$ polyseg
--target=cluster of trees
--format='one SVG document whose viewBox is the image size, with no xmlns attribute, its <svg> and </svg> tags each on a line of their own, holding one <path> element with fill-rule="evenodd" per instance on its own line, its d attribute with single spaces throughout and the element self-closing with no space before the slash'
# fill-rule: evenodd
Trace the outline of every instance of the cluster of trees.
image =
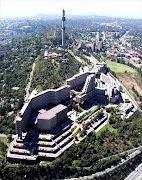
<svg viewBox="0 0 142 180">
<path fill-rule="evenodd" d="M 118 129 L 121 125 L 122 120 L 123 121 L 118 112 L 118 110 L 111 107 L 109 108 L 107 108 L 106 111 L 110 113 L 109 121 L 110 125 L 113 125 L 111 126 L 115 129 Z"/>
<path fill-rule="evenodd" d="M 54 63 L 52 63 L 52 60 L 53 58 L 44 59 L 44 56 L 40 56 L 37 58 L 36 65 L 33 78 L 31 85 L 31 87 L 32 89 L 37 88 L 41 90 L 43 90 L 51 88 L 57 88 L 64 84 L 64 82 L 66 79 L 71 77 L 79 71 L 79 67 L 80 65 L 70 53 L 66 53 L 66 57 L 68 60 L 64 62 L 61 58 L 54 58 Z"/>
<path fill-rule="evenodd" d="M 0 97 L 4 100 L 4 104 L 0 109 L 0 114 L 3 115 L 12 110 L 11 105 L 12 103 L 17 104 L 18 101 L 18 104 L 16 108 L 16 105 L 14 111 L 16 111 L 20 109 L 23 102 L 23 98 L 25 91 L 26 84 L 27 84 L 32 65 L 32 64 L 37 56 L 39 50 L 39 46 L 40 40 L 38 36 L 36 37 L 33 35 L 24 35 L 24 33 L 22 37 L 20 37 L 15 35 L 11 36 L 12 40 L 11 43 L 1 46 L 0 55 L 0 73 L 1 71 L 0 80 L 0 90 L 1 94 Z M 15 90 L 11 89 L 14 87 L 18 87 L 20 89 Z"/>
<path fill-rule="evenodd" d="M 131 29 L 130 28 L 129 35 L 134 37 L 131 39 L 130 38 L 131 45 L 134 50 L 138 50 L 136 51 L 140 53 L 142 52 L 142 46 L 141 48 L 142 40 L 142 30 L 141 21 L 137 22 L 134 23 L 137 23 L 135 27 L 134 25 Z"/>
<path fill-rule="evenodd" d="M 6 154 L 7 145 L 5 144 L 1 141 L 0 142 L 0 153 L 3 158 Z"/>
<path fill-rule="evenodd" d="M 101 170 L 111 166 L 111 161 L 115 166 L 119 162 L 122 157 L 120 156 L 116 156 L 118 157 L 112 158 L 113 159 L 106 161 L 108 160 L 99 161 L 96 166 L 92 169 L 77 168 L 77 169 L 73 167 L 72 168 L 65 166 L 61 166 L 61 162 L 60 158 L 58 158 L 52 163 L 55 165 L 49 166 L 38 166 L 40 165 L 33 166 L 23 165 L 21 164 L 14 168 L 5 167 L 3 162 L 2 164 L 1 162 L 0 169 L 0 178 L 4 180 L 8 180 L 31 179 L 41 179 L 45 180 L 50 179 L 62 179 L 75 177 L 77 178 L 81 176 L 87 176 L 87 175 L 95 173 L 97 171 L 101 171 Z M 104 180 L 108 179 L 112 180 L 116 179 L 125 179 L 130 173 L 132 171 L 141 163 L 142 158 L 142 154 L 141 154 L 132 159 L 125 164 L 116 169 L 111 172 L 104 175 L 103 176 L 95 177 L 96 180 Z"/>
<path fill-rule="evenodd" d="M 15 126 L 13 121 L 14 117 L 14 115 L 12 115 L 8 117 L 6 116 L 4 116 L 3 119 L 0 119 L 0 133 L 11 134 L 15 134 L 16 133 Z"/>
<path fill-rule="evenodd" d="M 136 97 L 140 99 L 140 101 L 142 101 L 142 97 L 135 88 L 133 85 L 132 90 L 136 95 Z"/>
</svg>

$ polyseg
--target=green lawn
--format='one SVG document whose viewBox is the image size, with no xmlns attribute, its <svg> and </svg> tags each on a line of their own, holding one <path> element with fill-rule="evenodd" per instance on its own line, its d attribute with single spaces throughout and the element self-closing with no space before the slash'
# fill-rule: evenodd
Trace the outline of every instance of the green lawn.
<svg viewBox="0 0 142 180">
<path fill-rule="evenodd" d="M 18 164 L 10 162 L 7 161 L 7 165 L 9 166 L 16 167 L 20 165 L 17 163 Z"/>
<path fill-rule="evenodd" d="M 84 110 L 80 105 L 79 107 L 79 111 L 80 113 L 84 111 Z"/>
<path fill-rule="evenodd" d="M 112 62 L 108 60 L 106 61 L 107 67 L 108 67 L 113 71 L 116 73 L 124 73 L 126 71 L 131 73 L 135 73 L 136 71 L 132 68 L 126 65 L 114 62 Z"/>
<path fill-rule="evenodd" d="M 41 161 L 41 165 L 52 165 L 52 161 Z"/>
<path fill-rule="evenodd" d="M 98 106 L 94 106 L 94 108 L 90 111 L 89 115 L 88 113 L 85 117 L 82 117 L 84 118 L 80 120 L 81 122 L 86 119 L 98 110 Z"/>
<path fill-rule="evenodd" d="M 80 165 L 80 160 L 73 160 L 72 163 L 73 166 L 76 167 Z"/>
<path fill-rule="evenodd" d="M 7 144 L 7 137 L 0 137 L 0 141 L 4 142 L 4 144 Z"/>
<path fill-rule="evenodd" d="M 78 126 L 73 126 L 75 127 L 71 129 L 72 133 L 77 127 Z"/>
<path fill-rule="evenodd" d="M 113 133 L 117 134 L 117 129 L 114 129 L 108 122 L 102 129 L 99 129 L 101 130 L 96 133 L 96 136 L 101 135 L 99 134 L 107 129 L 111 132 L 115 132 Z"/>
</svg>

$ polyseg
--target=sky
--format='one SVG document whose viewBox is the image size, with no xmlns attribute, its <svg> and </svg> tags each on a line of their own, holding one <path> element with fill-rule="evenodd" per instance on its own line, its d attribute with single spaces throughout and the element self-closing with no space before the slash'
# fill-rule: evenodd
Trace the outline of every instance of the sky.
<svg viewBox="0 0 142 180">
<path fill-rule="evenodd" d="M 57 15 L 62 13 L 62 9 L 64 8 L 66 12 L 66 15 L 100 15 L 104 16 L 105 14 L 106 16 L 123 17 L 142 18 L 142 0 L 0 0 L 0 18 L 3 17 L 9 17 L 28 16 L 40 14 L 52 14 Z"/>
</svg>

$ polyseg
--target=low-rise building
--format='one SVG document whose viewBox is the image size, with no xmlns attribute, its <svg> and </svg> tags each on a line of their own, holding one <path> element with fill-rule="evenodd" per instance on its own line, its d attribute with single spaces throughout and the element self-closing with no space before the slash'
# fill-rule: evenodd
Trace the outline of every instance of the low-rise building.
<svg viewBox="0 0 142 180">
<path fill-rule="evenodd" d="M 58 123 L 64 120 L 67 116 L 67 107 L 61 104 L 58 105 L 51 109 L 47 111 L 42 109 L 43 110 L 40 110 L 38 115 L 37 118 L 37 129 L 44 130 L 50 130 L 55 127 L 56 127 Z"/>
<path fill-rule="evenodd" d="M 134 106 L 131 101 L 130 103 L 126 103 L 122 104 L 123 105 L 119 108 L 119 112 L 124 115 L 128 114 L 134 107 Z"/>
</svg>

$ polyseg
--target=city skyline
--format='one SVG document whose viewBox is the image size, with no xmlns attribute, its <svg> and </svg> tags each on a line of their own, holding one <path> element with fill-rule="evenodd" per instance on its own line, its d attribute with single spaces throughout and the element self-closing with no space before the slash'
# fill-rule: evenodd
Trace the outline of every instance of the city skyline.
<svg viewBox="0 0 142 180">
<path fill-rule="evenodd" d="M 138 18 L 142 18 L 142 1 L 140 0 L 129 0 L 131 1 L 125 0 L 114 0 L 116 1 L 108 0 L 97 0 L 93 1 L 93 0 L 84 1 L 76 0 L 78 1 L 72 0 L 66 0 L 68 1 L 60 0 L 46 0 L 48 1 L 42 0 L 35 0 L 37 1 L 29 0 L 19 0 L 21 1 L 15 0 L 1 0 L 0 3 L 0 16 L 1 18 L 6 17 L 14 17 L 27 16 L 31 16 L 41 14 L 52 14 L 57 15 L 61 14 L 63 7 L 66 11 L 68 15 L 99 15 L 106 16 L 123 17 Z"/>
</svg>

